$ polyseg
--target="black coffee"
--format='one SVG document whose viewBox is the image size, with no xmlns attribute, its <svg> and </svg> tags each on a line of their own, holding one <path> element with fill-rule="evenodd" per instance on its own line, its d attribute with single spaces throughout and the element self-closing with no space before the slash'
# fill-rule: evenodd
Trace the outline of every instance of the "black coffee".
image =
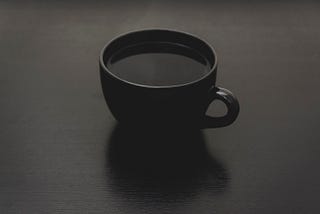
<svg viewBox="0 0 320 214">
<path fill-rule="evenodd" d="M 196 51 L 188 47 L 172 43 L 162 42 L 152 43 L 148 42 L 126 47 L 126 48 L 121 49 L 113 55 L 107 63 L 107 66 L 111 72 L 122 79 L 139 84 L 157 86 L 165 86 L 182 84 L 194 81 L 202 77 L 210 71 L 210 65 L 206 58 Z"/>
</svg>

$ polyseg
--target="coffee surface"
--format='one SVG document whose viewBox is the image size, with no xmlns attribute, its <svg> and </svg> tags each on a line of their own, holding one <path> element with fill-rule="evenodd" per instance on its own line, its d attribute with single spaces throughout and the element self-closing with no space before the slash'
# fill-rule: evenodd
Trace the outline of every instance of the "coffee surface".
<svg viewBox="0 0 320 214">
<path fill-rule="evenodd" d="M 194 81 L 202 77 L 210 71 L 210 65 L 206 58 L 196 51 L 188 47 L 172 43 L 161 42 L 153 43 L 150 42 L 138 44 L 121 49 L 112 56 L 107 63 L 107 66 L 113 74 L 122 79 L 133 83 L 152 86 L 166 86 L 182 84 Z"/>
</svg>

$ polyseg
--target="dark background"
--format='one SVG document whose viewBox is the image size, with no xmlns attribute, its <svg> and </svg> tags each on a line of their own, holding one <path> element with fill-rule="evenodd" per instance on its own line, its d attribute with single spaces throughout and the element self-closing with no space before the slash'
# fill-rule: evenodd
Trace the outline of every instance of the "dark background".
<svg viewBox="0 0 320 214">
<path fill-rule="evenodd" d="M 320 133 L 319 129 L 320 105 L 320 4 L 315 1 L 97 1 L 40 1 L 0 1 L 0 213 L 263 213 L 319 213 L 320 187 Z M 206 40 L 215 47 L 219 58 L 218 85 L 232 90 L 238 97 L 241 107 L 240 115 L 234 124 L 226 128 L 205 130 L 201 132 L 165 135 L 139 134 L 124 130 L 118 126 L 107 108 L 101 91 L 98 73 L 98 56 L 103 45 L 118 34 L 137 29 L 158 27 L 182 30 L 195 34 Z M 224 110 L 220 102 L 209 108 L 209 114 L 220 113 Z"/>
</svg>

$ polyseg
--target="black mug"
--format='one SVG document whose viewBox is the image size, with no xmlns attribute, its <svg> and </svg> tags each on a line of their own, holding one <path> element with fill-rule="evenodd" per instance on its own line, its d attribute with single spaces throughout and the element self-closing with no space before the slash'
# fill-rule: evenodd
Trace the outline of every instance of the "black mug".
<svg viewBox="0 0 320 214">
<path fill-rule="evenodd" d="M 213 48 L 206 42 L 192 35 L 182 32 L 167 30 L 144 30 L 132 32 L 122 35 L 114 39 L 103 48 L 100 57 L 100 75 L 103 92 L 105 99 L 110 110 L 120 124 L 130 125 L 133 127 L 141 126 L 152 127 L 156 126 L 167 127 L 179 127 L 184 126 L 202 128 L 210 128 L 226 126 L 234 122 L 238 115 L 239 111 L 239 104 L 235 96 L 228 90 L 215 86 L 217 70 L 217 57 Z M 119 50 L 133 45 L 146 42 L 179 44 L 178 45 L 190 48 L 196 51 L 206 58 L 209 63 L 210 70 L 200 78 L 183 84 L 167 85 L 162 86 L 144 85 L 122 79 L 113 73 L 108 67 L 107 63 L 112 56 Z M 211 102 L 217 99 L 222 101 L 227 107 L 227 111 L 226 115 L 219 117 L 212 117 L 205 114 Z"/>
</svg>

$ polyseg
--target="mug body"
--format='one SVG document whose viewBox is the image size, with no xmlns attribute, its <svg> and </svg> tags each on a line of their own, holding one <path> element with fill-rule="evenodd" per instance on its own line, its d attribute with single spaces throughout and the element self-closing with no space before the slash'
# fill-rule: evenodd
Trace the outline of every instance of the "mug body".
<svg viewBox="0 0 320 214">
<path fill-rule="evenodd" d="M 192 35 L 180 32 L 168 30 L 142 30 L 123 35 L 111 41 L 102 51 L 100 58 L 100 75 L 103 92 L 105 99 L 110 110 L 114 116 L 120 123 L 150 126 L 157 125 L 164 125 L 168 126 L 173 125 L 199 126 L 204 119 L 206 110 L 208 106 L 208 91 L 215 86 L 217 67 L 217 59 L 213 49 L 204 41 Z M 113 74 L 107 66 L 107 62 L 117 50 L 142 42 L 168 42 L 186 46 L 195 50 L 203 55 L 209 63 L 210 71 L 197 80 L 183 84 L 159 86 L 142 85 L 122 79 Z"/>
</svg>

